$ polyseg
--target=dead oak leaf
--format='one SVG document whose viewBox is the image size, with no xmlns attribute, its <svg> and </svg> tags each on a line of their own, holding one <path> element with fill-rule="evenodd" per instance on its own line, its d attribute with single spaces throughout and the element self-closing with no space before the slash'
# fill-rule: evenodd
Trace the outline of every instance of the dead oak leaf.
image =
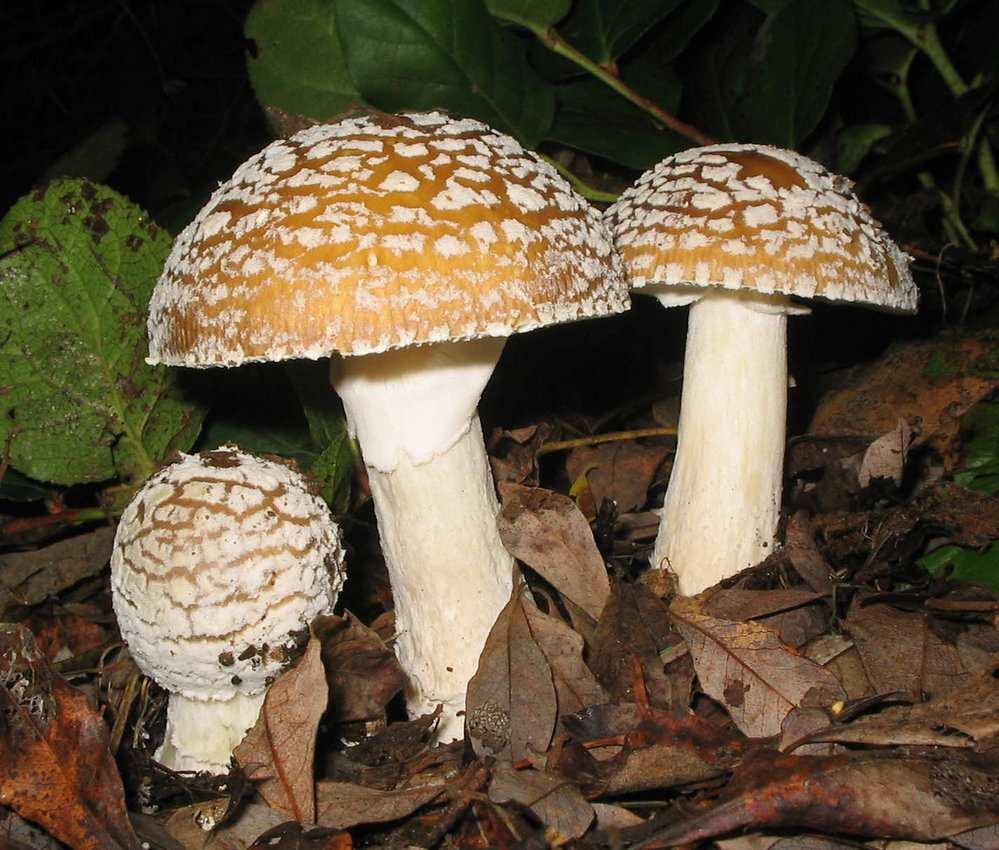
<svg viewBox="0 0 999 850">
<path fill-rule="evenodd" d="M 595 620 L 599 618 L 609 594 L 609 583 L 605 566 L 586 519 L 570 498 L 548 490 L 505 484 L 501 489 L 503 507 L 497 521 L 501 541 L 511 554 L 537 572 L 567 599 L 579 607 Z"/>
<path fill-rule="evenodd" d="M 9 806 L 24 818 L 33 821 L 75 850 L 139 850 L 139 843 L 126 814 L 123 786 L 108 747 L 108 728 L 84 695 L 50 669 L 28 630 L 14 624 L 0 625 L 0 766 L 0 805 Z"/>
<path fill-rule="evenodd" d="M 846 695 L 839 683 L 831 673 L 783 644 L 772 630 L 756 622 L 741 623 L 718 619 L 705 614 L 698 599 L 678 597 L 671 605 L 670 612 L 675 626 L 687 642 L 701 686 L 706 693 L 724 705 L 740 730 L 749 737 L 767 737 L 779 734 L 783 720 L 792 708 L 808 704 L 806 698 L 813 704 L 844 699 Z"/>
<path fill-rule="evenodd" d="M 352 783 L 333 781 L 319 781 L 317 785 L 317 821 L 319 825 L 336 829 L 346 829 L 357 825 L 384 823 L 404 818 L 438 797 L 445 788 L 442 784 L 392 790 L 374 789 Z"/>
<path fill-rule="evenodd" d="M 234 755 L 247 777 L 256 783 L 257 790 L 269 806 L 286 817 L 302 823 L 314 823 L 316 819 L 316 801 L 313 767 L 317 729 L 328 702 L 328 693 L 319 640 L 313 636 L 297 666 L 283 675 L 269 689 L 256 723 L 236 749 Z"/>
<path fill-rule="evenodd" d="M 580 838 L 587 830 L 594 819 L 594 811 L 591 805 L 586 801 L 577 785 L 563 777 L 531 769 L 517 770 L 509 762 L 500 762 L 493 770 L 488 792 L 489 799 L 500 804 L 512 801 L 528 807 L 548 829 L 562 841 Z"/>
</svg>

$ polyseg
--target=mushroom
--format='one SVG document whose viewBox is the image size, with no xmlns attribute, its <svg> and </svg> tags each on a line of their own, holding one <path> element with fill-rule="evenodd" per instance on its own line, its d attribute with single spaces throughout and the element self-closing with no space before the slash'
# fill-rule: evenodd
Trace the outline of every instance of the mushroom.
<svg viewBox="0 0 999 850">
<path fill-rule="evenodd" d="M 239 168 L 177 240 L 150 304 L 150 362 L 197 366 L 332 356 L 331 377 L 364 456 L 395 602 L 397 655 L 408 676 L 407 703 L 413 715 L 444 705 L 439 738 L 461 736 L 465 690 L 491 626 L 511 595 L 513 561 L 498 538 L 498 506 L 475 407 L 509 335 L 541 326 L 624 311 L 628 306 L 627 283 L 600 217 L 545 161 L 478 121 L 424 113 L 399 116 L 376 114 L 313 127 L 270 145 Z"/>
<path fill-rule="evenodd" d="M 767 146 L 724 144 L 688 150 L 670 157 L 642 175 L 605 213 L 635 291 L 655 297 L 666 307 L 690 304 L 677 450 L 654 551 L 653 566 L 675 570 L 681 594 L 694 594 L 764 559 L 774 549 L 781 499 L 787 394 L 786 316 L 809 312 L 790 296 L 863 304 L 899 312 L 914 312 L 918 296 L 904 255 L 851 190 L 851 181 L 794 152 Z"/>
<path fill-rule="evenodd" d="M 341 537 L 325 503 L 309 489 L 302 475 L 280 462 L 258 458 L 230 445 L 198 455 L 184 455 L 152 476 L 127 506 L 118 525 L 111 562 L 113 604 L 122 635 L 140 669 L 169 692 L 165 738 L 154 757 L 170 769 L 226 772 L 233 749 L 255 722 L 268 685 L 292 661 L 315 616 L 331 612 L 343 581 Z"/>
</svg>

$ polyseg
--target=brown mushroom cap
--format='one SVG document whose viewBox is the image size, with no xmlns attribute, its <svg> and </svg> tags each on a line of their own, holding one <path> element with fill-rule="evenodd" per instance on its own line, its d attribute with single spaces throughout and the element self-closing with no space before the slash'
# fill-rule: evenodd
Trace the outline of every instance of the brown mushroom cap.
<svg viewBox="0 0 999 850">
<path fill-rule="evenodd" d="M 853 193 L 849 179 L 831 173 L 817 163 L 792 151 L 760 145 L 726 144 L 692 149 L 676 154 L 646 172 L 605 214 L 635 289 L 655 284 L 724 288 L 864 303 L 903 312 L 915 311 L 918 294 L 908 268 L 907 258 Z"/>
<path fill-rule="evenodd" d="M 149 306 L 150 362 L 203 366 L 289 358 L 373 353 L 414 344 L 508 334 L 549 324 L 627 310 L 627 284 L 600 217 L 548 164 L 510 138 L 476 121 L 428 113 L 399 116 L 373 115 L 312 127 L 272 144 L 242 165 L 177 239 Z"/>
</svg>

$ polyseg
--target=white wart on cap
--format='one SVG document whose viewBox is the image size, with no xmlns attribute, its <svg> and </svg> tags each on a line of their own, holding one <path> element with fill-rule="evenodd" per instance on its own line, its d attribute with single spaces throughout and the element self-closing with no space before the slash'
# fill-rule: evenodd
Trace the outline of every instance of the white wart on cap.
<svg viewBox="0 0 999 850">
<path fill-rule="evenodd" d="M 241 166 L 177 239 L 149 307 L 150 361 L 189 366 L 230 365 L 248 361 L 366 354 L 416 344 L 511 334 L 554 323 L 620 312 L 629 305 L 617 262 L 600 217 L 548 164 L 507 136 L 476 121 L 430 113 L 398 116 L 371 115 L 313 127 L 271 144 Z"/>
<path fill-rule="evenodd" d="M 230 446 L 198 455 L 183 455 L 150 478 L 126 508 L 119 523 L 111 562 L 113 602 L 122 635 L 141 670 L 171 693 L 166 738 L 156 757 L 172 768 L 225 771 L 231 751 L 255 719 L 266 688 L 295 657 L 315 616 L 332 611 L 343 577 L 340 535 L 325 503 L 309 489 L 302 475 L 280 462 L 258 458 Z"/>
<path fill-rule="evenodd" d="M 790 297 L 856 303 L 899 312 L 914 312 L 919 297 L 904 255 L 851 190 L 850 182 L 795 152 L 767 146 L 728 144 L 691 149 L 670 157 L 645 173 L 605 214 L 635 291 L 657 297 L 665 307 L 691 303 L 678 446 L 654 553 L 654 566 L 674 569 L 682 593 L 697 592 L 762 560 L 773 550 L 781 500 L 787 388 L 786 315 L 808 311 Z"/>
</svg>

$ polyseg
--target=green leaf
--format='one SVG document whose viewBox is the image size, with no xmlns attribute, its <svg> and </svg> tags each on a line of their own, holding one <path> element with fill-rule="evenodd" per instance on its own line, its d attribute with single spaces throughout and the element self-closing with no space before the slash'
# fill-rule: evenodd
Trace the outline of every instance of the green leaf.
<svg viewBox="0 0 999 850">
<path fill-rule="evenodd" d="M 877 142 L 891 134 L 891 126 L 884 124 L 859 124 L 844 127 L 837 136 L 836 171 L 841 174 L 850 175 L 854 173 Z"/>
<path fill-rule="evenodd" d="M 999 590 L 999 541 L 980 551 L 964 549 L 956 546 L 944 546 L 923 557 L 919 561 L 920 565 L 933 575 L 940 576 L 949 571 L 949 577 L 955 580 L 980 584 Z"/>
<path fill-rule="evenodd" d="M 350 74 L 366 101 L 389 112 L 440 108 L 460 116 L 475 117 L 518 138 L 529 147 L 535 147 L 550 127 L 554 111 L 554 95 L 550 87 L 527 64 L 522 41 L 489 15 L 482 0 L 337 0 L 337 23 Z"/>
<path fill-rule="evenodd" d="M 60 180 L 19 200 L 0 223 L 0 440 L 9 440 L 11 464 L 34 479 L 66 485 L 118 477 L 129 483 L 143 481 L 173 450 L 189 448 L 199 432 L 204 410 L 181 393 L 177 370 L 147 366 L 146 313 L 148 300 L 169 248 L 170 238 L 139 208 L 111 189 L 82 180 Z"/>
<path fill-rule="evenodd" d="M 618 59 L 661 20 L 687 2 L 686 0 L 578 0 L 572 12 L 560 28 L 561 33 L 569 43 L 599 63 L 609 65 Z M 701 0 L 692 0 L 696 4 Z"/>
<path fill-rule="evenodd" d="M 253 422 L 222 416 L 217 417 L 213 414 L 208 421 L 197 446 L 198 451 L 209 451 L 226 444 L 235 444 L 245 451 L 258 455 L 273 454 L 293 461 L 303 470 L 308 470 L 318 457 L 319 452 L 304 422 L 268 423 Z"/>
<path fill-rule="evenodd" d="M 245 26 L 245 35 L 255 46 L 247 60 L 249 76 L 258 100 L 262 105 L 276 108 L 292 114 L 322 120 L 330 119 L 363 102 L 349 75 L 336 29 L 335 6 L 333 0 L 258 0 L 249 14 Z"/>
<path fill-rule="evenodd" d="M 8 468 L 0 482 L 0 499 L 19 502 L 37 501 L 54 497 L 58 494 L 60 490 L 45 485 L 19 473 L 15 469 Z"/>
<path fill-rule="evenodd" d="M 865 28 L 875 29 L 884 28 L 892 29 L 904 35 L 911 40 L 917 40 L 921 28 L 932 21 L 933 17 L 930 13 L 906 6 L 899 0 L 854 0 L 859 19 Z"/>
<path fill-rule="evenodd" d="M 719 137 L 796 148 L 814 128 L 826 111 L 834 85 L 856 48 L 856 21 L 850 0 L 794 0 L 779 11 L 762 19 L 758 11 L 744 6 L 725 16 L 724 26 L 699 55 L 692 78 L 692 103 L 699 114 L 696 124 Z"/>
<path fill-rule="evenodd" d="M 330 386 L 329 377 L 329 364 L 327 360 L 315 361 L 297 360 L 286 363 L 286 372 L 302 405 L 312 440 L 321 451 L 309 468 L 312 475 L 319 481 L 324 497 L 336 513 L 345 513 L 349 504 L 350 488 L 354 466 L 354 445 L 349 433 L 341 402 Z"/>
<path fill-rule="evenodd" d="M 567 15 L 572 5 L 572 0 L 485 0 L 487 8 L 491 14 L 505 20 L 520 24 L 530 29 L 547 29 Z"/>
<path fill-rule="evenodd" d="M 955 481 L 964 486 L 991 495 L 999 494 L 999 402 L 985 402 L 977 405 L 963 417 L 961 424 L 964 435 L 965 462 L 963 469 L 954 475 Z"/>
</svg>

